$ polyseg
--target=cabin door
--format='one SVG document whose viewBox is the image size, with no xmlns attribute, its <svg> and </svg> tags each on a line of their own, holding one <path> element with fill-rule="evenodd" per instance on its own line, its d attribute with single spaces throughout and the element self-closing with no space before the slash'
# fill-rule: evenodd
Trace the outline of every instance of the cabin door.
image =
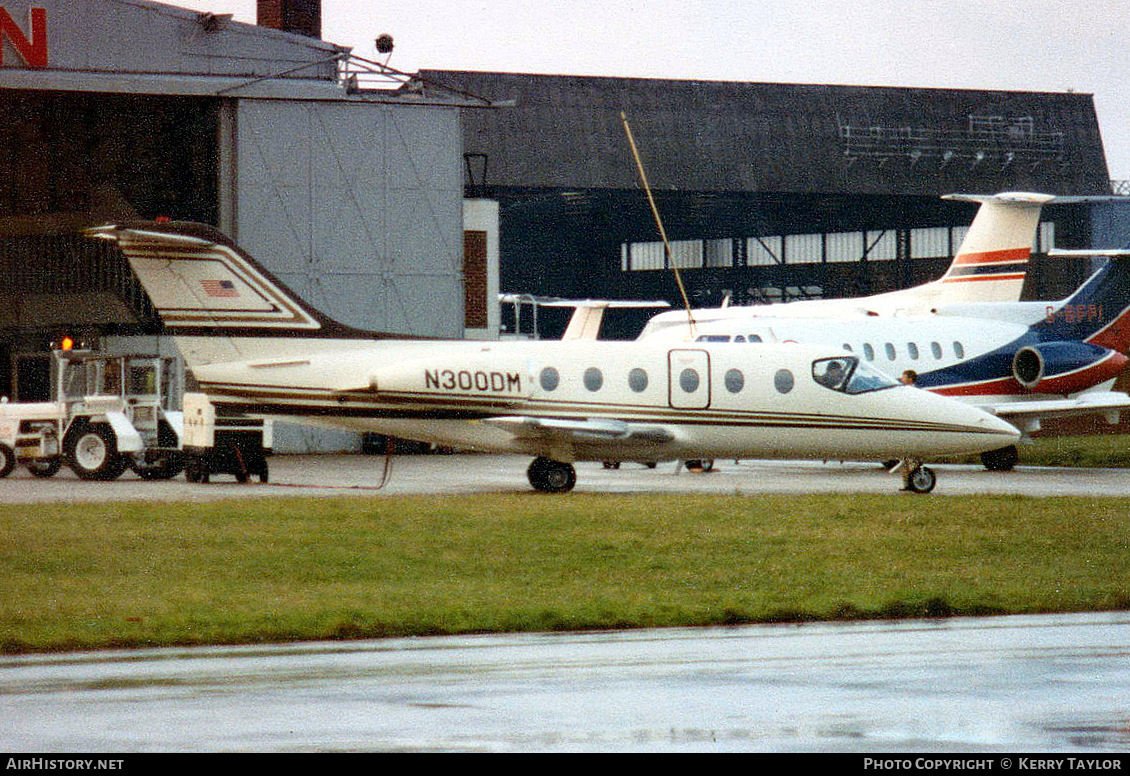
<svg viewBox="0 0 1130 776">
<path fill-rule="evenodd" d="M 678 349 L 669 351 L 669 402 L 671 407 L 679 409 L 706 409 L 710 404 L 710 365 L 709 354 L 702 350 Z"/>
</svg>

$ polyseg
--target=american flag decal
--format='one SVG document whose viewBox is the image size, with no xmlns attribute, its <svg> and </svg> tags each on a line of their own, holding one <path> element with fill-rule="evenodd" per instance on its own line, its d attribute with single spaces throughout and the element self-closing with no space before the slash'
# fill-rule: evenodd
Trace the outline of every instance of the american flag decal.
<svg viewBox="0 0 1130 776">
<path fill-rule="evenodd" d="M 239 296 L 234 283 L 229 280 L 223 280 L 205 279 L 200 281 L 205 292 L 209 297 L 230 298 L 235 298 Z"/>
</svg>

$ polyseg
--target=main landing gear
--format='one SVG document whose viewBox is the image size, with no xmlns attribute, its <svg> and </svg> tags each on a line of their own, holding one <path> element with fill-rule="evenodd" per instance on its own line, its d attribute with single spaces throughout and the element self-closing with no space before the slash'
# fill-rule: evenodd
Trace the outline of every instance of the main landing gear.
<svg viewBox="0 0 1130 776">
<path fill-rule="evenodd" d="M 570 464 L 542 457 L 537 457 L 529 467 L 527 473 L 530 484 L 537 490 L 549 493 L 562 493 L 572 490 L 576 482 L 576 473 L 574 467 Z"/>
<path fill-rule="evenodd" d="M 992 471 L 1011 471 L 1015 466 L 1018 461 L 1018 448 L 1014 445 L 994 450 L 983 452 L 980 457 L 982 463 L 987 470 Z"/>
</svg>

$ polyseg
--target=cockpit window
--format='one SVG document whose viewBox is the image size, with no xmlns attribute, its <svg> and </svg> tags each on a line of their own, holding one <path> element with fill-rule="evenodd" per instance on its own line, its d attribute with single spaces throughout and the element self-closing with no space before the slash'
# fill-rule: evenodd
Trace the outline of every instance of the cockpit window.
<svg viewBox="0 0 1130 776">
<path fill-rule="evenodd" d="M 730 342 L 731 339 L 730 335 L 713 334 L 704 334 L 697 337 L 696 341 L 701 342 Z"/>
<path fill-rule="evenodd" d="M 834 390 L 852 395 L 897 386 L 898 382 L 854 356 L 844 356 L 842 357 L 822 359 L 813 362 L 812 373 L 814 380 L 819 384 Z"/>
</svg>

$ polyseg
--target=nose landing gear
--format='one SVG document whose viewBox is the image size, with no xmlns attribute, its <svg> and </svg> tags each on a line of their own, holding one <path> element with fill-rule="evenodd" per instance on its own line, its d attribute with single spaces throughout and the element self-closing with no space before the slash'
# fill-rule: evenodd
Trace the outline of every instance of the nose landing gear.
<svg viewBox="0 0 1130 776">
<path fill-rule="evenodd" d="M 901 461 L 895 469 L 902 469 L 903 481 L 903 490 L 915 493 L 929 493 L 934 489 L 937 479 L 935 472 L 931 468 L 924 466 L 920 461 L 909 459 Z"/>
</svg>

